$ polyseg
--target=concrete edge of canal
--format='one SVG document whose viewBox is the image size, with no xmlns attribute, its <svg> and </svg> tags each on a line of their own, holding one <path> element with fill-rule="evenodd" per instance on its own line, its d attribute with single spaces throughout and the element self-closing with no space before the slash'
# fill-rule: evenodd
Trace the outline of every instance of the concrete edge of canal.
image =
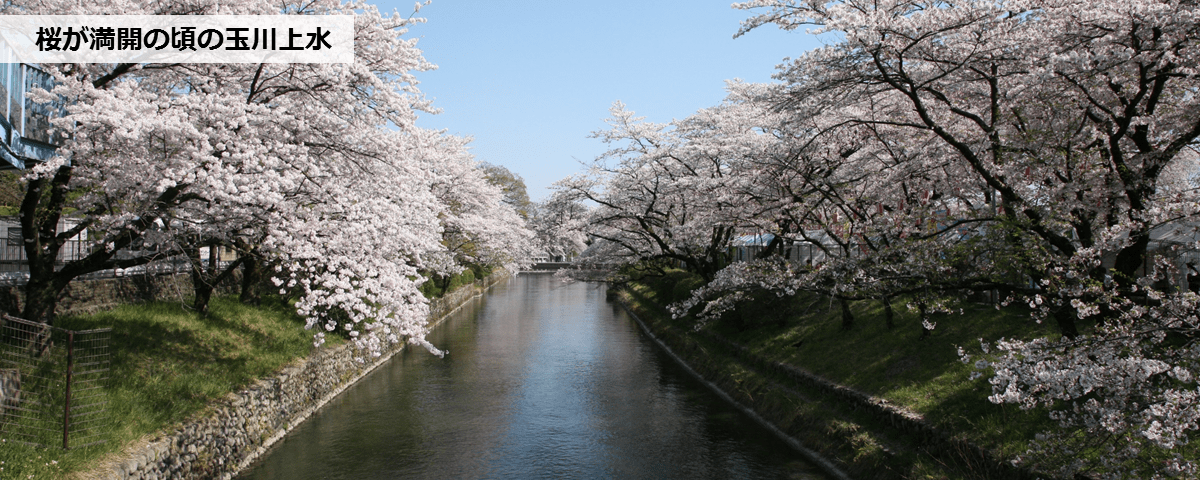
<svg viewBox="0 0 1200 480">
<path fill-rule="evenodd" d="M 1025 480 L 1049 478 L 1044 474 L 1019 466 L 957 435 L 932 426 L 919 415 L 854 389 L 833 383 L 790 365 L 770 361 L 751 352 L 746 347 L 709 333 L 699 335 L 719 347 L 714 352 L 699 346 L 696 338 L 686 338 L 670 326 L 660 331 L 653 322 L 647 323 L 635 311 L 652 307 L 611 289 L 609 299 L 629 313 L 643 331 L 673 359 L 712 390 L 779 437 L 834 478 L 844 479 L 854 475 L 875 478 L 902 478 L 903 464 L 896 464 L 902 452 L 932 459 L 944 465 L 954 464 L 962 467 L 974 478 Z M 825 409 L 837 404 L 839 410 L 852 410 L 854 416 L 871 419 L 875 425 L 869 431 L 881 441 L 882 462 L 861 459 L 853 448 L 844 448 L 855 441 L 852 435 L 824 433 L 819 429 L 806 439 L 823 445 L 816 447 L 795 438 L 796 432 L 775 424 L 780 412 L 758 411 L 760 399 L 749 398 L 749 407 L 721 387 L 723 379 L 704 377 L 705 361 L 733 362 L 759 375 L 776 375 L 786 378 L 787 386 L 768 379 L 771 389 L 797 401 L 823 404 Z M 792 418 L 819 425 L 822 421 L 802 415 Z M 841 418 L 847 411 L 833 412 L 832 417 Z M 890 472 L 876 472 L 879 468 Z"/>
<path fill-rule="evenodd" d="M 815 451 L 805 447 L 799 440 L 789 435 L 785 432 L 750 408 L 738 402 L 725 391 L 696 371 L 682 358 L 675 353 L 669 346 L 657 337 L 645 322 L 623 301 L 616 302 L 634 319 L 644 333 L 665 353 L 693 377 L 725 401 L 732 405 L 759 425 L 770 431 L 808 461 L 815 465 L 828 475 L 839 480 L 852 480 L 849 476 L 833 463 Z"/>
<path fill-rule="evenodd" d="M 134 446 L 133 451 L 88 476 L 92 478 L 124 480 L 206 479 L 213 478 L 229 479 L 248 466 L 296 427 L 337 396 L 405 348 L 401 342 L 370 363 L 356 362 L 352 345 L 346 344 L 327 349 L 319 349 L 307 358 L 296 360 L 276 373 L 213 403 L 208 415 L 185 424 L 142 445 Z M 452 313 L 497 284 L 511 277 L 511 273 L 499 271 L 488 277 L 433 301 L 430 306 L 430 328 L 436 327 Z"/>
</svg>

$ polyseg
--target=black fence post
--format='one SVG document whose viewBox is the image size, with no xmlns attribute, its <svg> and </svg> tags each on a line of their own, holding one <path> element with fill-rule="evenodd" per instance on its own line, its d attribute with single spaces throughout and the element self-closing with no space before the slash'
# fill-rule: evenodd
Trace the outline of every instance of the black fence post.
<svg viewBox="0 0 1200 480">
<path fill-rule="evenodd" d="M 74 331 L 67 331 L 67 356 L 66 379 L 66 392 L 64 406 L 63 437 L 63 449 L 69 449 L 69 436 L 70 418 L 71 396 L 71 391 L 73 376 L 73 349 Z"/>
</svg>

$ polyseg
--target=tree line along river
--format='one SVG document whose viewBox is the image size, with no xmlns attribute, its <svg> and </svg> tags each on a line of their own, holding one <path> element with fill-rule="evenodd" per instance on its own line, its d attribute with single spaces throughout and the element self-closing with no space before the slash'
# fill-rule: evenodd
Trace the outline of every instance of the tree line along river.
<svg viewBox="0 0 1200 480">
<path fill-rule="evenodd" d="M 550 478 L 676 478 L 685 479 L 769 478 L 825 479 L 818 469 L 803 461 L 793 450 L 714 395 L 653 346 L 621 308 L 606 301 L 603 283 L 566 283 L 548 274 L 522 274 L 493 288 L 486 295 L 469 302 L 429 335 L 431 342 L 450 352 L 443 360 L 410 347 L 360 381 L 298 427 L 240 475 L 239 479 Z"/>
</svg>

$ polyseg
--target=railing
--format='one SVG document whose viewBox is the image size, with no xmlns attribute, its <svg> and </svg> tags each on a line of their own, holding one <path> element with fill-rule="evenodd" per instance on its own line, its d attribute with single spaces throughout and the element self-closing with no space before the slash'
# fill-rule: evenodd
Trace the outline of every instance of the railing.
<svg viewBox="0 0 1200 480">
<path fill-rule="evenodd" d="M 795 265 L 813 266 L 828 262 L 832 259 L 850 257 L 852 258 L 866 253 L 865 245 L 856 243 L 848 245 L 843 253 L 835 253 L 843 248 L 837 245 L 831 246 L 832 253 L 828 253 L 818 245 L 808 242 L 798 242 L 791 245 L 780 246 L 776 249 L 776 254 Z M 741 262 L 753 260 L 767 247 L 763 245 L 742 245 L 729 247 L 730 262 Z"/>
<path fill-rule="evenodd" d="M 29 279 L 27 258 L 23 246 L 18 239 L 0 237 L 0 287 L 25 285 Z M 83 275 L 77 278 L 83 280 L 117 278 L 140 275 L 170 275 L 190 272 L 190 265 L 186 258 L 178 256 L 153 261 L 146 264 L 127 268 L 107 269 Z M 91 243 L 80 240 L 70 240 L 64 246 L 57 257 L 59 264 L 83 258 L 88 254 Z M 229 261 L 222 261 L 218 263 L 222 269 L 228 265 Z M 117 258 L 122 258 L 121 252 L 118 252 Z"/>
<path fill-rule="evenodd" d="M 0 237 L 0 272 L 28 271 L 28 263 L 22 240 L 18 238 L 6 237 Z M 82 240 L 69 240 L 60 251 L 58 258 L 58 262 L 65 262 L 83 258 L 88 252 L 89 243 Z"/>
</svg>

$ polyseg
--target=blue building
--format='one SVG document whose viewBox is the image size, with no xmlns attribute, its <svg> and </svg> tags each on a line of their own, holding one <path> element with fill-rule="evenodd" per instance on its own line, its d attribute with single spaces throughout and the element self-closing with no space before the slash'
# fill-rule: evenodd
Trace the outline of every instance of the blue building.
<svg viewBox="0 0 1200 480">
<path fill-rule="evenodd" d="M 64 105 L 60 102 L 38 103 L 26 97 L 27 92 L 36 88 L 51 89 L 54 84 L 53 77 L 37 66 L 17 62 L 12 50 L 0 39 L 0 170 L 23 170 L 31 165 L 51 159 L 63 134 L 51 125 L 50 120 L 64 113 Z"/>
<path fill-rule="evenodd" d="M 62 102 L 38 103 L 26 97 L 26 92 L 36 88 L 51 89 L 54 85 L 54 78 L 37 66 L 18 62 L 10 48 L 0 39 L 0 170 L 23 170 L 53 157 L 58 143 L 64 138 L 58 129 L 51 125 L 50 120 L 63 114 L 64 108 Z M 0 217 L 0 272 L 27 270 L 19 223 L 15 217 Z M 70 241 L 60 256 L 62 260 L 78 259 L 86 253 L 85 232 Z M 59 223 L 59 232 L 70 228 L 78 222 L 65 217 Z"/>
</svg>

